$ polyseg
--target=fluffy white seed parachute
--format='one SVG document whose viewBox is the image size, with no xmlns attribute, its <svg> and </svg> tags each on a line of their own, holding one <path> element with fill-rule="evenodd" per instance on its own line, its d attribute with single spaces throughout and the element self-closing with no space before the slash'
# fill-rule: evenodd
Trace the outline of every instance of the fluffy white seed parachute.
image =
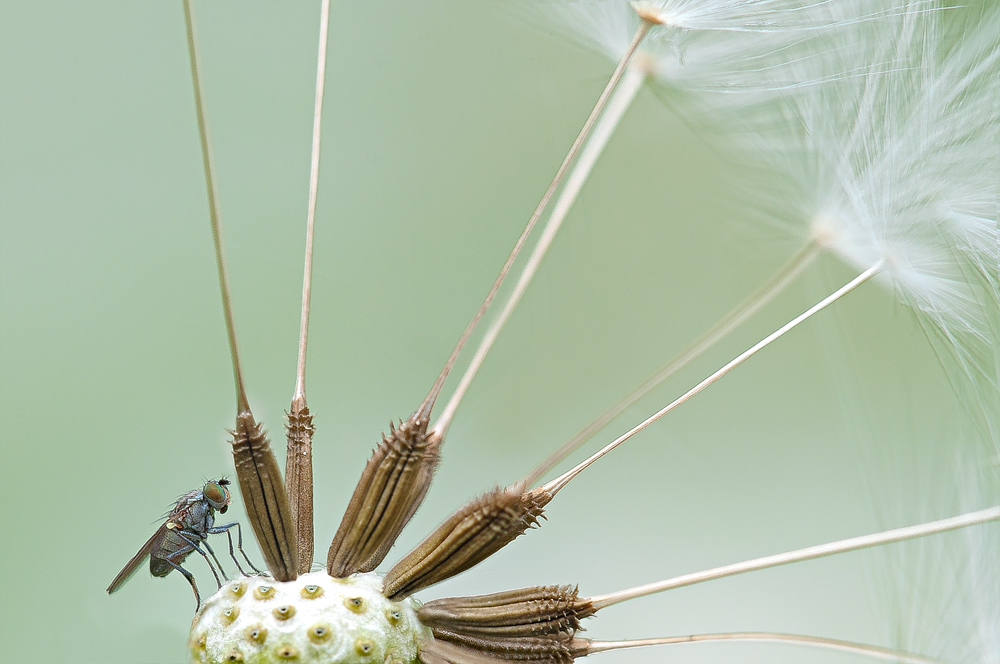
<svg viewBox="0 0 1000 664">
<path fill-rule="evenodd" d="M 549 21 L 566 28 L 566 34 L 586 47 L 595 49 L 616 62 L 624 53 L 642 19 L 653 23 L 641 49 L 654 62 L 653 73 L 660 85 L 675 91 L 695 92 L 756 90 L 762 85 L 773 89 L 783 76 L 784 68 L 792 59 L 820 57 L 822 53 L 807 50 L 826 47 L 814 36 L 901 12 L 900 8 L 875 0 L 826 0 L 815 2 L 796 0 L 664 0 L 627 3 L 620 0 L 582 0 L 541 5 Z M 793 87 L 801 83 L 789 74 L 780 85 Z M 929 3 L 921 2 L 909 11 L 924 11 Z"/>
<path fill-rule="evenodd" d="M 838 0 L 834 2 L 671 0 L 637 3 L 597 0 L 546 5 L 575 38 L 615 59 L 621 55 L 643 17 L 656 22 L 641 45 L 665 102 L 744 167 L 748 184 L 741 218 L 761 220 L 826 249 L 860 271 L 883 261 L 879 281 L 915 311 L 955 385 L 988 432 L 1000 459 L 1000 235 L 997 230 L 1000 153 L 1000 7 L 947 9 L 926 0 Z"/>
<path fill-rule="evenodd" d="M 936 538 L 929 538 L 883 549 L 873 575 L 881 582 L 886 614 L 896 618 L 890 630 L 891 646 L 918 652 L 957 664 L 982 664 L 1000 662 L 1000 552 L 1000 528 L 991 524 Z M 965 432 L 957 421 L 940 445 L 917 454 L 908 484 L 920 486 L 921 497 L 927 502 L 914 501 L 909 490 L 905 503 L 881 482 L 875 489 L 882 505 L 898 503 L 891 511 L 904 513 L 911 519 L 928 518 L 928 505 L 949 505 L 948 510 L 975 507 L 1000 501 L 1000 481 L 995 464 L 978 456 L 969 442 L 976 432 Z"/>
<path fill-rule="evenodd" d="M 861 270 L 882 259 L 886 263 L 879 280 L 894 291 L 899 300 L 916 309 L 929 332 L 953 351 L 965 374 L 997 384 L 994 352 L 1000 260 L 997 226 L 998 148 L 1000 121 L 1000 10 L 964 23 L 952 35 L 946 12 L 910 11 L 825 34 L 822 38 L 830 43 L 822 58 L 804 58 L 788 64 L 783 75 L 796 70 L 795 79 L 823 82 L 789 89 L 776 84 L 777 98 L 765 92 L 741 96 L 719 117 L 739 118 L 743 129 L 738 141 L 749 167 L 769 172 L 754 185 L 751 205 L 813 240 Z"/>
</svg>

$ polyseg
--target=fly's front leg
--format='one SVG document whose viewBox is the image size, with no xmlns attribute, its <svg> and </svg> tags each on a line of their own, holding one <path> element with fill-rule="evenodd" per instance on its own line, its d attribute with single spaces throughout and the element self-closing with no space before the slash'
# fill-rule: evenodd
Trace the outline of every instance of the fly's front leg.
<svg viewBox="0 0 1000 664">
<path fill-rule="evenodd" d="M 218 588 L 221 589 L 222 585 L 219 576 L 208 555 L 199 545 L 198 541 L 200 536 L 188 530 L 175 530 L 174 532 L 190 545 L 191 549 L 197 551 L 207 562 L 217 582 Z M 221 571 L 224 578 L 228 581 L 228 577 L 226 575 L 214 553 L 207 542 L 203 542 L 205 546 L 212 553 L 212 557 L 219 566 L 219 571 Z"/>
<path fill-rule="evenodd" d="M 226 533 L 229 540 L 229 545 L 230 553 L 241 574 L 248 576 L 242 569 L 234 552 L 231 532 L 230 528 L 236 527 L 238 539 L 238 549 L 250 567 L 256 574 L 261 575 L 263 574 L 250 560 L 243 549 L 242 533 L 239 521 L 230 523 L 207 529 L 210 534 Z"/>
</svg>

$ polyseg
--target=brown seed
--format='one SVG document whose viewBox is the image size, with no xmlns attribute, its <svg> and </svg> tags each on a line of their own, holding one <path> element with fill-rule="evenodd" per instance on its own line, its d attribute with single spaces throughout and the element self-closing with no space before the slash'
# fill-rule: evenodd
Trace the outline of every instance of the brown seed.
<svg viewBox="0 0 1000 664">
<path fill-rule="evenodd" d="M 560 641 L 552 639 L 520 639 L 507 642 L 504 647 L 497 643 L 493 643 L 484 648 L 475 647 L 450 642 L 440 639 L 435 635 L 436 639 L 420 642 L 418 656 L 422 664 L 496 664 L 500 661 L 530 661 L 536 664 L 570 664 L 574 658 L 587 654 L 587 640 L 575 639 L 568 641 Z"/>
<path fill-rule="evenodd" d="M 356 572 L 373 571 L 382 561 L 403 528 L 410 519 L 426 494 L 439 459 L 440 438 L 427 435 L 428 414 L 416 414 L 395 428 L 390 422 L 390 431 L 375 450 L 367 463 L 328 553 L 327 570 L 332 577 L 345 577 Z"/>
<path fill-rule="evenodd" d="M 354 597 L 352 598 L 347 598 L 343 601 L 346 607 L 353 612 L 358 613 L 363 613 L 366 611 L 366 607 L 363 597 Z"/>
<path fill-rule="evenodd" d="M 221 612 L 221 617 L 225 623 L 231 623 L 237 619 L 240 613 L 240 608 L 237 606 L 229 607 Z"/>
<path fill-rule="evenodd" d="M 498 637 L 535 636 L 562 634 L 568 637 L 580 628 L 580 620 L 593 615 L 595 611 L 589 600 L 578 598 L 577 588 L 570 586 L 541 586 L 479 596 L 447 598 L 429 601 L 417 610 L 421 623 L 433 629 L 442 629 L 461 634 Z"/>
<path fill-rule="evenodd" d="M 389 599 L 398 600 L 468 569 L 492 555 L 536 524 L 544 511 L 544 507 L 552 498 L 552 494 L 541 489 L 526 491 L 521 484 L 512 487 L 495 489 L 472 501 L 453 514 L 419 545 L 395 565 L 386 575 L 383 592 Z"/>
<path fill-rule="evenodd" d="M 232 650 L 224 656 L 223 661 L 232 662 L 241 662 L 245 660 L 241 652 L 237 650 Z"/>
<path fill-rule="evenodd" d="M 232 450 L 239 483 L 248 518 L 252 526 L 269 570 L 277 581 L 290 581 L 297 577 L 298 560 L 293 521 L 279 467 L 270 446 L 267 436 L 244 403 L 238 413 L 236 427 L 232 432 Z"/>
<path fill-rule="evenodd" d="M 275 595 L 275 589 L 273 586 L 261 585 L 254 588 L 253 595 L 255 599 L 262 600 L 269 599 Z"/>
<path fill-rule="evenodd" d="M 310 570 L 314 552 L 313 517 L 313 491 L 312 440 L 315 429 L 312 416 L 304 398 L 293 400 L 290 409 L 286 414 L 286 448 L 285 485 L 288 501 L 294 524 L 298 563 L 297 574 L 307 574 Z"/>
</svg>

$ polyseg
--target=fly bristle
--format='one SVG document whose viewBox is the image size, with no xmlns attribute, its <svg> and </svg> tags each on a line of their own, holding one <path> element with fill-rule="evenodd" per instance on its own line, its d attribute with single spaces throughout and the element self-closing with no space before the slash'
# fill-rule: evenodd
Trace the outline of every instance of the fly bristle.
<svg viewBox="0 0 1000 664">
<path fill-rule="evenodd" d="M 386 574 L 384 592 L 390 599 L 397 600 L 469 569 L 498 551 L 537 523 L 546 505 L 552 498 L 552 493 L 542 490 L 525 491 L 521 484 L 506 488 L 497 488 L 472 501 L 457 511 Z"/>
<path fill-rule="evenodd" d="M 538 586 L 480 596 L 445 598 L 429 601 L 419 609 L 418 616 L 425 626 L 473 636 L 504 637 L 559 635 L 570 637 L 580 628 L 580 620 L 593 615 L 595 611 L 589 601 L 578 597 L 577 588 L 570 586 Z"/>
<path fill-rule="evenodd" d="M 236 428 L 233 432 L 232 449 L 237 474 L 248 517 L 256 535 L 268 568 L 274 578 L 279 581 L 290 581 L 297 577 L 297 554 L 293 521 L 280 470 L 265 432 L 255 420 L 248 409 L 238 414 Z"/>
<path fill-rule="evenodd" d="M 539 664 L 571 664 L 575 658 L 586 655 L 588 651 L 589 641 L 584 639 L 566 638 L 530 638 L 526 637 L 509 639 L 468 637 L 435 630 L 434 640 L 421 642 L 418 656 L 423 664 L 494 664 L 501 661 L 535 662 Z"/>
<path fill-rule="evenodd" d="M 367 463 L 328 553 L 327 569 L 331 576 L 342 578 L 354 573 L 372 571 L 380 564 L 400 533 L 421 503 L 429 487 L 439 459 L 439 440 L 427 435 L 428 419 L 414 416 L 395 427 L 390 421 L 390 435 L 383 434 L 382 442 L 374 451 Z"/>
</svg>

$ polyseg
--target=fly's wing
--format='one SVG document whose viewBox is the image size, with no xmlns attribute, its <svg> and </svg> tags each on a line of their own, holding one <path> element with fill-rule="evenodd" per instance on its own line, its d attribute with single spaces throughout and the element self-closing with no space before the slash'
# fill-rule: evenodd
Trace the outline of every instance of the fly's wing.
<svg viewBox="0 0 1000 664">
<path fill-rule="evenodd" d="M 126 583 L 145 561 L 150 554 L 158 540 L 164 536 L 167 530 L 166 523 L 159 527 L 156 531 L 117 575 L 107 589 L 108 594 L 113 593 Z"/>
</svg>

